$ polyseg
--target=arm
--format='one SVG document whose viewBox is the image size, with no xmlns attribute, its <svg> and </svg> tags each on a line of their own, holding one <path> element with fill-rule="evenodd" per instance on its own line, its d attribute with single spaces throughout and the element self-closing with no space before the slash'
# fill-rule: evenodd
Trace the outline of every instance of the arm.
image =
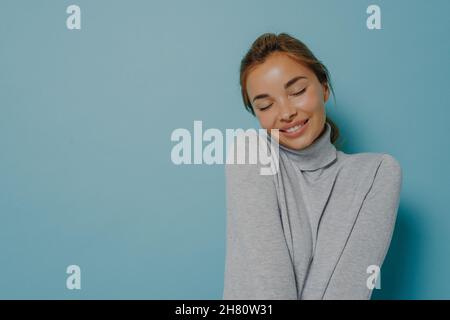
<svg viewBox="0 0 450 320">
<path fill-rule="evenodd" d="M 367 271 L 367 267 L 371 265 L 377 265 L 380 269 L 388 250 L 394 229 L 399 203 L 402 179 L 402 170 L 397 160 L 388 154 L 384 154 L 371 188 L 363 203 L 359 214 L 352 231 L 324 295 L 324 299 L 370 299 L 373 290 L 369 289 L 366 282 L 370 275 Z"/>
<path fill-rule="evenodd" d="M 227 230 L 225 270 L 223 299 L 297 299 L 297 290 L 295 282 L 294 270 L 283 233 L 274 180 L 273 176 L 260 175 L 258 165 L 246 164 L 228 164 L 226 168 L 227 216 Z"/>
</svg>

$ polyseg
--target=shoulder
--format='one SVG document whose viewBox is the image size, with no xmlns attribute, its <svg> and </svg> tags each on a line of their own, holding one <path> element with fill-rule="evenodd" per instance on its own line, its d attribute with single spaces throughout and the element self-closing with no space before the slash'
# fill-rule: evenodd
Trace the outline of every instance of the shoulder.
<svg viewBox="0 0 450 320">
<path fill-rule="evenodd" d="M 387 172 L 393 175 L 398 176 L 402 174 L 402 169 L 399 161 L 393 156 L 387 153 L 379 153 L 367 152 L 351 154 L 347 154 L 342 152 L 343 151 L 338 151 L 338 157 L 344 160 L 345 166 L 353 169 L 356 171 L 366 170 L 370 168 L 375 168 L 379 174 L 379 172 Z"/>
<path fill-rule="evenodd" d="M 395 189 L 399 190 L 402 182 L 402 178 L 403 174 L 401 166 L 399 162 L 396 158 L 389 154 L 385 153 L 386 154 L 382 154 L 381 162 L 377 171 L 376 179 L 378 180 L 378 184 L 385 185 L 389 185 Z"/>
<path fill-rule="evenodd" d="M 362 180 L 366 180 L 371 189 L 368 198 L 373 198 L 382 199 L 379 197 L 383 197 L 384 201 L 390 201 L 387 199 L 397 199 L 401 191 L 402 179 L 402 170 L 400 162 L 393 156 L 387 153 L 359 153 L 350 155 L 351 160 L 350 162 L 354 164 L 352 172 L 356 178 L 358 175 Z"/>
<path fill-rule="evenodd" d="M 402 176 L 402 171 L 401 166 L 398 160 L 393 156 L 387 153 L 359 153 L 355 158 L 356 162 L 360 164 L 370 163 L 376 166 L 377 174 L 378 176 L 380 173 L 384 174 L 388 174 L 391 176 Z"/>
<path fill-rule="evenodd" d="M 398 160 L 390 154 L 385 153 L 381 156 L 383 157 L 383 161 L 382 162 L 385 167 L 388 167 L 398 172 L 401 172 L 401 166 Z"/>
<path fill-rule="evenodd" d="M 376 153 L 368 152 L 351 154 L 347 154 L 340 151 L 337 153 L 341 163 L 341 173 L 342 179 L 346 179 L 350 184 L 355 186 L 359 189 L 364 185 L 373 187 L 378 190 L 385 189 L 384 191 L 399 192 L 401 188 L 403 174 L 400 162 L 393 156 L 387 153 Z M 379 192 L 375 191 L 371 193 Z"/>
</svg>

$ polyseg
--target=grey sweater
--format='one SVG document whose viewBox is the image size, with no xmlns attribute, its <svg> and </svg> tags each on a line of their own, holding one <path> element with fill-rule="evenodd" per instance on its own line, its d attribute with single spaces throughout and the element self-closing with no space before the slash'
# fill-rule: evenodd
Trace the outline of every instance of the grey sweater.
<svg viewBox="0 0 450 320">
<path fill-rule="evenodd" d="M 373 153 L 347 154 L 336 149 L 330 140 L 331 128 L 327 122 L 324 132 L 306 149 L 294 150 L 281 145 L 279 151 L 279 169 L 276 175 L 260 175 L 259 164 L 226 164 L 227 220 L 227 234 L 223 299 L 370 299 L 372 292 L 367 283 L 369 278 L 368 267 L 372 265 L 381 267 L 390 244 L 398 211 L 402 179 L 402 170 L 397 160 L 389 154 Z"/>
</svg>

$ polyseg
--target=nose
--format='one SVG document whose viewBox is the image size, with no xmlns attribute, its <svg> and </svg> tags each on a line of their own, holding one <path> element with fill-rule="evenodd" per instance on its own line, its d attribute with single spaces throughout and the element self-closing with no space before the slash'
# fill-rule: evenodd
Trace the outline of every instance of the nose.
<svg viewBox="0 0 450 320">
<path fill-rule="evenodd" d="M 283 104 L 280 109 L 280 116 L 281 120 L 288 121 L 289 121 L 294 118 L 297 114 L 297 110 L 295 107 L 291 106 L 288 104 Z"/>
</svg>

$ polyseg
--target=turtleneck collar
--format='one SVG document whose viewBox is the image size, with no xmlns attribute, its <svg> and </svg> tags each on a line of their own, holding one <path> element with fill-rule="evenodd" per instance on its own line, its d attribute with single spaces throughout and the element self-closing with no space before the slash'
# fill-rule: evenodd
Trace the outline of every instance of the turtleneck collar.
<svg viewBox="0 0 450 320">
<path fill-rule="evenodd" d="M 322 168 L 334 161 L 337 157 L 337 152 L 335 146 L 332 144 L 330 139 L 331 135 L 331 127 L 329 123 L 325 121 L 325 129 L 319 137 L 311 144 L 305 148 L 299 150 L 290 148 L 279 143 L 279 148 L 292 160 L 296 163 L 300 170 L 306 170 L 310 171 Z"/>
</svg>

